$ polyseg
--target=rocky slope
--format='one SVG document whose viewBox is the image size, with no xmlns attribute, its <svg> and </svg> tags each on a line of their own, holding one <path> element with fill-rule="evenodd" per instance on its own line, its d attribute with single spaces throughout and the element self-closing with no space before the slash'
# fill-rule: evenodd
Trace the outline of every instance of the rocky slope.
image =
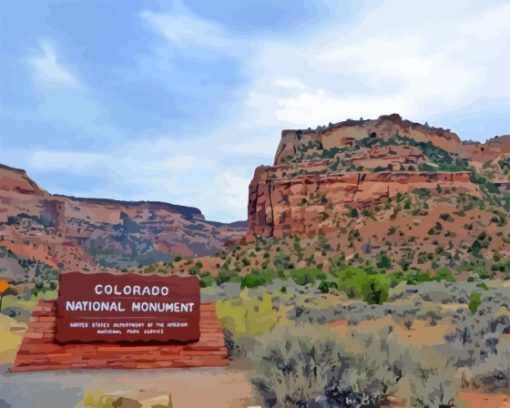
<svg viewBox="0 0 510 408">
<path fill-rule="evenodd" d="M 484 143 L 464 142 L 451 131 L 410 122 L 394 114 L 373 120 L 347 121 L 311 130 L 284 130 L 273 166 L 262 166 L 256 169 L 249 187 L 248 219 L 249 231 L 240 243 L 247 245 L 278 241 L 281 248 L 289 246 L 289 258 L 303 266 L 307 257 L 321 264 L 329 264 L 339 257 L 343 259 L 390 257 L 394 264 L 427 268 L 441 265 L 456 266 L 473 257 L 501 259 L 510 255 L 510 230 L 508 226 L 509 195 L 505 191 L 509 179 L 510 155 L 510 136 L 497 137 Z"/>
<path fill-rule="evenodd" d="M 402 119 L 397 113 L 390 115 L 384 115 L 375 120 L 348 120 L 315 129 L 297 130 L 283 130 L 280 143 L 276 153 L 274 165 L 290 162 L 297 162 L 335 153 L 335 149 L 355 144 L 367 138 L 382 141 L 388 141 L 398 136 L 405 136 L 417 143 L 431 143 L 436 147 L 446 151 L 460 158 L 466 158 L 478 162 L 486 162 L 494 159 L 503 153 L 509 153 L 510 135 L 490 139 L 485 144 L 468 141 L 462 141 L 457 134 L 447 129 L 436 128 Z"/>
<path fill-rule="evenodd" d="M 28 177 L 25 171 L 0 165 L 0 277 L 29 278 L 43 270 L 79 270 L 92 271 L 107 268 L 126 268 L 169 260 L 173 255 L 187 256 L 212 254 L 224 248 L 225 241 L 239 239 L 246 231 L 246 222 L 227 224 L 206 221 L 199 209 L 158 202 L 129 202 L 101 199 L 89 199 L 52 195 L 42 189 Z"/>
</svg>

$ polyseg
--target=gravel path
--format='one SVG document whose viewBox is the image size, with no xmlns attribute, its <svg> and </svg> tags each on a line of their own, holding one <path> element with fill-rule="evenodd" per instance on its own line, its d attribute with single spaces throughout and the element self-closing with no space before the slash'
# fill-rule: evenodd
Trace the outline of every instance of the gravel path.
<svg viewBox="0 0 510 408">
<path fill-rule="evenodd" d="M 252 390 L 245 370 L 229 368 L 142 370 L 101 370 L 42 372 L 10 374 L 7 370 L 7 366 L 0 366 L 0 408 L 73 408 L 87 391 L 126 396 L 147 395 L 172 395 L 173 408 L 205 407 L 232 408 L 245 408 L 256 404 L 252 397 Z"/>
</svg>

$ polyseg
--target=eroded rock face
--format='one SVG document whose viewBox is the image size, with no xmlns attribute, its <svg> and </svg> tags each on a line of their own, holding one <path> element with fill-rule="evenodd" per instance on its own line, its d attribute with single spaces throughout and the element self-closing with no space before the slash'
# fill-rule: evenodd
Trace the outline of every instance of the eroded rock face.
<svg viewBox="0 0 510 408">
<path fill-rule="evenodd" d="M 385 202 L 388 198 L 407 193 L 418 188 L 456 187 L 475 196 L 480 196 L 480 191 L 471 181 L 471 173 L 467 172 L 448 173 L 444 172 L 389 172 L 369 173 L 365 172 L 299 176 L 291 178 L 276 178 L 272 167 L 258 167 L 249 188 L 249 202 L 248 215 L 249 231 L 256 235 L 280 237 L 289 232 L 306 235 L 335 231 L 335 226 L 328 221 L 336 212 L 345 211 L 344 204 L 362 210 Z"/>
<path fill-rule="evenodd" d="M 45 190 L 40 189 L 38 185 L 30 179 L 24 170 L 9 167 L 0 164 L 0 192 L 9 192 L 21 194 L 28 194 L 42 197 L 49 194 Z"/>
<path fill-rule="evenodd" d="M 407 136 L 419 142 L 431 142 L 438 147 L 450 152 L 456 152 L 459 148 L 461 141 L 457 134 L 441 128 L 434 128 L 404 120 L 397 114 L 380 116 L 377 120 L 349 120 L 314 130 L 284 130 L 275 158 L 274 164 L 280 164 L 287 161 L 296 154 L 300 147 L 319 142 L 324 150 L 342 147 L 363 139 L 374 137 L 387 140 L 398 134 Z"/>
<path fill-rule="evenodd" d="M 436 128 L 402 119 L 397 113 L 391 115 L 384 115 L 375 120 L 349 120 L 313 130 L 283 130 L 280 143 L 275 156 L 274 165 L 285 163 L 294 158 L 301 148 L 311 145 L 320 146 L 317 151 L 325 151 L 346 146 L 367 138 L 376 138 L 387 141 L 397 135 L 406 136 L 417 142 L 430 142 L 435 146 L 463 158 L 467 158 L 471 160 L 484 162 L 492 160 L 502 153 L 510 153 L 510 134 L 490 139 L 484 144 L 476 142 L 462 142 L 457 134 L 447 129 Z"/>
<path fill-rule="evenodd" d="M 388 115 L 374 120 L 346 121 L 313 130 L 284 130 L 275 156 L 274 165 L 257 167 L 249 187 L 248 221 L 249 231 L 243 242 L 252 242 L 255 235 L 281 237 L 287 233 L 293 233 L 301 236 L 322 233 L 326 234 L 336 231 L 334 220 L 349 207 L 361 211 L 383 204 L 393 197 L 407 194 L 416 189 L 446 189 L 481 198 L 480 186 L 472 182 L 471 166 L 480 167 L 484 163 L 509 154 L 510 150 L 510 137 L 505 136 L 489 140 L 486 144 L 462 142 L 458 136 L 451 131 L 410 122 L 397 115 Z"/>
<path fill-rule="evenodd" d="M 21 170 L 0 166 L 0 246 L 19 256 L 41 262 L 61 270 L 84 270 L 95 271 L 102 267 L 130 268 L 139 265 L 168 260 L 173 255 L 189 256 L 213 254 L 223 249 L 226 241 L 239 239 L 246 231 L 245 222 L 226 224 L 207 221 L 197 208 L 188 207 L 158 202 L 131 202 L 102 199 L 89 199 L 52 195 L 42 189 Z M 0 259 L 0 276 L 13 277 L 18 269 L 10 256 L 4 254 Z"/>
</svg>

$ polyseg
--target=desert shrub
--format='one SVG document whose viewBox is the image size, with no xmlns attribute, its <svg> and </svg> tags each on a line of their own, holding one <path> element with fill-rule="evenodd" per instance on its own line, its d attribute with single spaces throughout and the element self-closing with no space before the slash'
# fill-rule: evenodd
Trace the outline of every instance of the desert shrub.
<svg viewBox="0 0 510 408">
<path fill-rule="evenodd" d="M 189 274 L 192 275 L 197 275 L 200 273 L 201 269 L 203 266 L 202 262 L 198 261 L 190 269 Z"/>
<path fill-rule="evenodd" d="M 417 319 L 424 320 L 428 321 L 431 326 L 436 326 L 438 321 L 442 320 L 445 314 L 438 305 L 433 305 L 435 306 L 422 307 L 417 311 L 415 316 Z"/>
<path fill-rule="evenodd" d="M 432 275 L 426 271 L 416 270 L 400 270 L 393 273 L 389 275 L 392 281 L 392 286 L 396 286 L 399 282 L 404 281 L 408 284 L 412 285 L 423 282 L 428 282 L 433 280 Z"/>
<path fill-rule="evenodd" d="M 324 311 L 323 314 L 325 322 L 342 319 L 347 320 L 350 325 L 355 325 L 362 321 L 378 319 L 388 315 L 392 316 L 397 322 L 402 323 L 407 319 L 430 319 L 432 316 L 425 314 L 420 314 L 420 310 L 435 312 L 438 316 L 434 315 L 433 317 L 439 320 L 443 317 L 435 310 L 424 309 L 421 302 L 392 304 L 394 303 L 386 303 L 382 305 L 372 304 L 368 304 L 364 302 L 352 302 L 347 304 L 338 304 L 333 308 Z M 313 321 L 322 322 L 321 317 L 317 317 L 305 310 L 303 314 L 303 320 L 305 317 L 309 319 L 299 321 Z"/>
<path fill-rule="evenodd" d="M 290 278 L 296 283 L 303 286 L 307 284 L 313 284 L 319 279 L 326 279 L 326 274 L 322 270 L 315 268 L 303 268 L 291 271 Z"/>
<path fill-rule="evenodd" d="M 478 292 L 473 292 L 470 294 L 468 306 L 472 314 L 475 314 L 481 304 L 481 294 Z"/>
<path fill-rule="evenodd" d="M 440 218 L 445 221 L 449 222 L 453 222 L 454 220 L 452 216 L 450 215 L 452 214 L 446 213 L 442 213 L 441 215 L 440 213 Z"/>
<path fill-rule="evenodd" d="M 208 272 L 207 271 L 199 274 L 200 278 L 200 285 L 203 289 L 204 288 L 211 286 L 215 281 L 215 278 Z"/>
<path fill-rule="evenodd" d="M 237 271 L 233 270 L 229 270 L 228 267 L 223 266 L 219 271 L 218 274 L 215 279 L 217 284 L 220 285 L 227 282 L 236 282 L 240 281 L 240 277 L 238 275 Z"/>
<path fill-rule="evenodd" d="M 256 374 L 252 381 L 268 407 L 303 407 L 313 402 L 316 397 L 322 394 L 324 390 L 328 385 L 332 368 L 342 363 L 343 350 L 335 339 L 319 328 L 310 326 L 298 326 L 290 328 L 282 328 L 276 329 L 261 339 L 261 344 L 250 357 L 253 361 Z"/>
<path fill-rule="evenodd" d="M 436 280 L 431 282 L 425 282 L 418 285 L 409 285 L 407 289 L 418 294 L 423 300 L 442 304 L 453 303 L 460 303 L 464 304 L 468 303 L 469 293 L 476 287 L 475 284 L 453 283 L 446 281 L 437 282 Z"/>
<path fill-rule="evenodd" d="M 377 259 L 377 264 L 376 262 L 377 267 L 383 269 L 387 269 L 391 268 L 391 259 L 386 252 L 382 252 L 378 254 Z"/>
<path fill-rule="evenodd" d="M 241 287 L 244 288 L 253 288 L 264 285 L 266 281 L 263 276 L 262 276 L 258 274 L 253 274 L 253 273 L 243 277 L 241 281 Z"/>
<path fill-rule="evenodd" d="M 455 365 L 459 367 L 472 367 L 481 364 L 491 355 L 497 353 L 497 346 L 503 334 L 510 333 L 510 314 L 500 312 L 508 309 L 509 302 L 508 295 L 491 294 L 487 295 L 482 295 L 481 304 L 473 315 L 470 310 L 464 309 L 457 312 L 452 315 L 452 322 L 454 330 L 446 335 L 447 344 L 444 350 L 446 354 L 453 357 Z"/>
<path fill-rule="evenodd" d="M 378 407 L 387 402 L 388 396 L 395 391 L 395 386 L 405 372 L 405 362 L 409 360 L 408 356 L 399 346 L 385 339 L 387 332 L 383 335 L 354 332 L 340 342 L 322 327 L 303 325 L 276 329 L 261 338 L 260 343 L 252 357 L 256 374 L 252 381 L 263 398 L 266 406 L 274 407 Z"/>
<path fill-rule="evenodd" d="M 329 293 L 329 291 L 330 287 L 328 282 L 324 280 L 320 282 L 318 289 L 319 289 L 321 293 Z"/>
<path fill-rule="evenodd" d="M 495 354 L 489 355 L 485 361 L 477 366 L 471 369 L 472 382 L 475 387 L 480 388 L 486 391 L 492 392 L 501 390 L 506 391 L 510 389 L 510 342 L 506 341 L 502 341 L 497 345 Z"/>
<path fill-rule="evenodd" d="M 396 391 L 397 384 L 404 375 L 414 367 L 409 364 L 411 360 L 407 349 L 391 338 L 392 327 L 379 333 L 351 330 L 346 338 L 342 340 L 346 350 L 349 361 L 349 368 L 346 374 L 338 378 L 336 384 L 328 389 L 327 394 L 339 403 L 346 405 L 347 400 L 352 397 L 353 393 L 357 395 L 363 406 L 378 406 L 388 402 L 388 397 Z M 347 398 L 338 398 L 343 395 Z"/>
<path fill-rule="evenodd" d="M 470 249 L 475 257 L 478 257 L 480 254 L 480 250 L 488 247 L 491 241 L 492 241 L 492 237 L 486 231 L 482 231 L 477 237 L 470 248 Z"/>
<path fill-rule="evenodd" d="M 390 281 L 386 275 L 376 272 L 378 271 L 373 272 L 364 268 L 351 266 L 343 269 L 337 273 L 337 287 L 344 292 L 351 298 L 360 298 L 370 304 L 382 304 L 387 300 L 389 293 Z"/>
<path fill-rule="evenodd" d="M 325 324 L 339 318 L 337 312 L 337 308 L 328 300 L 319 296 L 314 295 L 310 296 L 299 296 L 291 299 L 292 305 L 287 315 L 289 319 L 299 323 L 306 323 L 310 324 L 314 323 Z"/>
<path fill-rule="evenodd" d="M 236 282 L 227 282 L 220 285 L 212 285 L 207 287 L 201 288 L 201 297 L 202 301 L 207 302 L 214 302 L 219 299 L 223 300 L 235 298 L 239 296 L 241 292 L 240 285 Z"/>
<path fill-rule="evenodd" d="M 390 285 L 389 281 L 386 276 L 380 275 L 369 275 L 368 278 L 367 285 L 363 289 L 363 300 L 370 304 L 381 304 L 385 302 L 388 298 Z"/>
<path fill-rule="evenodd" d="M 412 394 L 411 397 L 411 403 L 412 407 L 421 408 L 448 408 L 457 406 L 456 396 L 460 388 L 460 383 L 455 377 L 455 371 L 446 364 L 439 362 L 433 362 L 430 355 L 427 355 L 428 362 L 418 362 L 410 377 L 410 382 Z"/>
<path fill-rule="evenodd" d="M 241 280 L 241 288 L 247 287 L 248 288 L 252 288 L 265 285 L 269 283 L 272 283 L 273 279 L 276 275 L 276 271 L 269 269 L 265 269 L 261 271 L 257 270 L 253 270 L 250 274 L 244 276 Z"/>
<path fill-rule="evenodd" d="M 453 282 L 456 280 L 455 279 L 452 273 L 448 268 L 444 267 L 442 267 L 437 270 L 434 276 L 434 280 L 439 281 L 444 281 Z"/>
<path fill-rule="evenodd" d="M 257 294 L 250 293 L 247 289 L 243 289 L 238 297 L 224 300 L 218 300 L 216 303 L 216 313 L 223 326 L 226 339 L 226 344 L 229 349 L 231 357 L 244 356 L 253 343 L 252 338 L 264 334 L 276 325 L 286 320 L 284 310 L 274 307 L 272 297 L 267 291 L 263 290 Z"/>
<path fill-rule="evenodd" d="M 12 307 L 8 307 L 2 308 L 1 314 L 8 316 L 22 322 L 28 322 L 30 318 L 31 313 L 30 310 L 27 310 L 21 307 L 13 306 Z"/>
<path fill-rule="evenodd" d="M 407 286 L 406 282 L 402 281 L 390 288 L 389 293 L 389 299 L 392 300 L 400 299 L 405 297 L 407 293 Z"/>
</svg>

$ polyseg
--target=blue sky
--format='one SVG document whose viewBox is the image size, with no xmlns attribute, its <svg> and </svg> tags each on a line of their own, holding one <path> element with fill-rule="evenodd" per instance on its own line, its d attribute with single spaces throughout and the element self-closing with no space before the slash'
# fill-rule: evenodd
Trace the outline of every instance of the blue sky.
<svg viewBox="0 0 510 408">
<path fill-rule="evenodd" d="M 201 0 L 170 2 L 85 0 L 81 1 L 18 1 L 0 2 L 0 163 L 23 168 L 43 187 L 53 193 L 132 200 L 157 200 L 198 207 L 211 220 L 230 221 L 246 218 L 247 187 L 256 165 L 272 163 L 282 128 L 312 127 L 349 118 L 372 118 L 395 111 L 409 119 L 449 128 L 465 139 L 481 140 L 510 132 L 510 29 L 510 2 L 461 0 L 417 2 L 399 0 L 347 1 L 267 0 L 206 2 Z"/>
</svg>

